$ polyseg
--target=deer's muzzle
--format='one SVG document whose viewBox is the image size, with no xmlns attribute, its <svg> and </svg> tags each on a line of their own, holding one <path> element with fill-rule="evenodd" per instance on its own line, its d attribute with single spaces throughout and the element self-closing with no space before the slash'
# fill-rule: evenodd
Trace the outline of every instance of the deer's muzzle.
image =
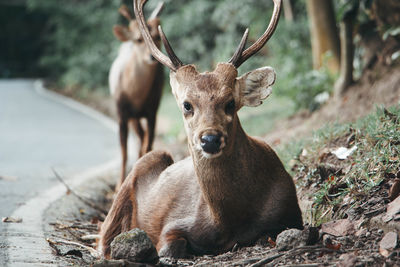
<svg viewBox="0 0 400 267">
<path fill-rule="evenodd" d="M 222 135 L 218 134 L 219 135 L 209 134 L 205 134 L 207 135 L 202 135 L 200 139 L 201 143 L 200 144 L 204 152 L 212 154 L 216 154 L 216 153 L 220 152 L 221 148 L 222 140 L 221 141 Z"/>
</svg>

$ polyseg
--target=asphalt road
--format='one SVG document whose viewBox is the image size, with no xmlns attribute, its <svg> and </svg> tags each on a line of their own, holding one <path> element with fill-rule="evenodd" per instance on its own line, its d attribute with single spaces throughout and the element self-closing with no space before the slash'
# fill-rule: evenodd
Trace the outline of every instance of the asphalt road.
<svg viewBox="0 0 400 267">
<path fill-rule="evenodd" d="M 34 82 L 30 80 L 0 80 L 0 218 L 10 216 L 16 209 L 31 199 L 59 183 L 51 169 L 55 169 L 67 180 L 72 175 L 109 161 L 114 160 L 119 156 L 118 138 L 115 132 L 98 121 L 53 99 L 49 98 L 37 93 L 34 86 Z M 7 259 L 7 232 L 8 224 L 0 222 L 0 266 L 4 266 Z"/>
</svg>

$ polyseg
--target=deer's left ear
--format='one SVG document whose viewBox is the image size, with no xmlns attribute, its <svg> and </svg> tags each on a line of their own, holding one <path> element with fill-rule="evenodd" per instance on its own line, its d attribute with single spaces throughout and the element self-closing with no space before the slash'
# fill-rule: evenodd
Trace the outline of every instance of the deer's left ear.
<svg viewBox="0 0 400 267">
<path fill-rule="evenodd" d="M 264 67 L 252 71 L 245 74 L 237 79 L 237 84 L 239 91 L 241 102 L 241 106 L 249 106 L 254 107 L 262 104 L 262 100 L 266 99 L 272 92 L 271 86 L 274 84 L 276 75 L 274 70 L 270 67 Z"/>
</svg>

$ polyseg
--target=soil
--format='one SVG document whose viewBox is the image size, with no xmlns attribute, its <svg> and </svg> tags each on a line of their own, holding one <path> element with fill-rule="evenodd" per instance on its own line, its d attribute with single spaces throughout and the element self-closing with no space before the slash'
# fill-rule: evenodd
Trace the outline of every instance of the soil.
<svg viewBox="0 0 400 267">
<path fill-rule="evenodd" d="M 394 232 L 398 236 L 400 229 L 400 221 L 395 219 L 389 222 L 385 220 L 386 211 L 390 201 L 388 197 L 389 189 L 394 182 L 394 177 L 386 177 L 376 189 L 358 197 L 357 202 L 345 201 L 332 210 L 333 228 L 343 229 L 343 224 L 350 225 L 352 230 L 347 230 L 337 235 L 329 233 L 319 228 L 319 238 L 317 242 L 285 251 L 278 251 L 275 246 L 275 241 L 267 237 L 263 237 L 252 247 L 235 248 L 231 251 L 221 255 L 211 256 L 193 257 L 174 261 L 165 259 L 164 264 L 183 266 L 400 266 L 400 251 L 398 242 L 390 249 L 382 249 L 380 242 L 388 232 Z M 301 112 L 286 120 L 279 123 L 274 131 L 264 137 L 268 142 L 274 145 L 286 142 L 295 137 L 306 136 L 315 130 L 330 122 L 346 122 L 353 121 L 373 111 L 377 105 L 389 106 L 400 103 L 400 66 L 389 66 L 381 65 L 365 72 L 361 80 L 348 89 L 343 96 L 331 99 L 318 110 L 312 113 L 306 112 Z M 89 215 L 75 210 L 70 217 L 67 212 L 55 222 L 51 224 L 53 235 L 84 244 L 88 246 L 93 246 L 92 241 L 84 241 L 81 237 L 87 234 L 97 234 L 96 228 L 97 218 L 102 218 L 102 214 L 94 209 Z M 96 259 L 87 250 L 73 245 L 57 244 L 52 244 L 56 253 L 65 260 L 63 264 L 88 265 Z M 95 98 L 84 102 L 115 118 L 115 111 L 112 100 L 100 96 L 100 100 Z M 347 165 L 327 157 L 324 162 L 338 169 L 344 170 Z M 299 190 L 298 194 L 300 199 L 306 194 L 310 194 L 310 190 Z M 107 193 L 103 190 L 103 197 L 108 195 L 108 207 L 111 202 L 111 188 Z M 300 171 L 294 179 L 298 180 L 303 178 Z M 346 213 L 346 221 L 337 219 Z M 129 266 L 126 262 L 120 262 L 118 266 Z M 182 148 L 175 148 L 171 150 L 181 152 Z M 349 137 L 343 137 L 339 142 L 344 142 Z"/>
<path fill-rule="evenodd" d="M 353 85 L 340 97 L 333 97 L 318 110 L 312 113 L 308 111 L 300 111 L 290 118 L 276 125 L 275 130 L 267 134 L 265 138 L 268 143 L 275 145 L 288 142 L 290 139 L 303 137 L 320 128 L 326 124 L 336 122 L 341 123 L 353 121 L 370 113 L 378 106 L 391 106 L 400 103 L 400 65 L 394 66 L 389 66 L 382 64 L 371 69 L 367 69 L 361 79 Z"/>
</svg>

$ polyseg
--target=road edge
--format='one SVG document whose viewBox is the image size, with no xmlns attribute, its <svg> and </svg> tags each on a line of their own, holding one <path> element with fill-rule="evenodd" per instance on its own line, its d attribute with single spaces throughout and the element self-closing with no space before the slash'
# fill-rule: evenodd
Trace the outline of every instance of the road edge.
<svg viewBox="0 0 400 267">
<path fill-rule="evenodd" d="M 56 258 L 47 242 L 45 238 L 43 219 L 43 215 L 47 208 L 55 201 L 59 199 L 66 194 L 66 189 L 63 184 L 59 184 L 31 199 L 17 209 L 12 213 L 11 217 L 16 218 L 22 218 L 22 223 L 12 223 L 8 225 L 7 230 L 8 234 L 7 238 L 9 245 L 6 255 L 8 255 L 7 264 L 14 266 L 52 266 L 56 265 Z M 41 95 L 63 104 L 99 122 L 112 131 L 118 133 L 118 128 L 116 122 L 97 111 L 76 101 L 48 90 L 43 85 L 42 80 L 36 80 L 33 85 L 36 92 Z M 72 187 L 78 187 L 82 184 L 95 179 L 99 176 L 116 169 L 119 165 L 119 158 L 106 163 L 92 167 L 85 171 L 72 176 L 67 183 Z"/>
</svg>

